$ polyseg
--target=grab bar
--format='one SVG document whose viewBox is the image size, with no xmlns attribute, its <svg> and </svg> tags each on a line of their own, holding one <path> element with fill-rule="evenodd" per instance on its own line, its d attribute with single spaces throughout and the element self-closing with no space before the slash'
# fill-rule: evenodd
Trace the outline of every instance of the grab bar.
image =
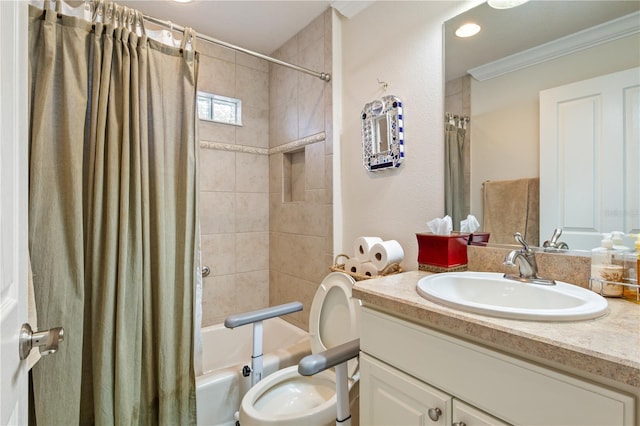
<svg viewBox="0 0 640 426">
<path fill-rule="evenodd" d="M 356 339 L 319 353 L 306 356 L 298 363 L 298 373 L 304 376 L 310 376 L 342 363 L 358 356 L 360 349 L 360 339 Z"/>
<path fill-rule="evenodd" d="M 349 404 L 348 372 L 347 361 L 358 356 L 360 351 L 360 339 L 355 339 L 348 342 L 322 352 L 304 357 L 298 364 L 298 373 L 304 376 L 309 376 L 320 372 L 335 366 L 336 400 L 336 426 L 351 426 L 351 416 Z"/>
<path fill-rule="evenodd" d="M 233 328 L 284 315 L 300 311 L 304 308 L 301 302 L 292 302 L 290 303 L 284 304 L 252 311 L 228 316 L 225 320 L 224 324 L 226 328 Z"/>
<path fill-rule="evenodd" d="M 262 378 L 263 370 L 263 355 L 262 351 L 263 331 L 263 320 L 281 316 L 303 310 L 303 304 L 297 301 L 289 303 L 261 309 L 234 315 L 228 316 L 225 320 L 224 324 L 226 328 L 233 328 L 249 324 L 253 324 L 253 339 L 251 363 L 251 382 L 252 386 L 259 382 Z"/>
</svg>

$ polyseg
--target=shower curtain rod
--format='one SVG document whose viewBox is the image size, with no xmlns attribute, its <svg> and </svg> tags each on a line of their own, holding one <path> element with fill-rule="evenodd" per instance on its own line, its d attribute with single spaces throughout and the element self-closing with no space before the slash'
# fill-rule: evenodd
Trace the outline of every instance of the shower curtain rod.
<svg viewBox="0 0 640 426">
<path fill-rule="evenodd" d="M 256 52 L 222 41 L 200 33 L 196 33 L 196 37 L 209 42 L 256 57 L 283 66 L 317 77 L 326 82 L 331 81 L 331 74 L 329 73 L 315 71 L 293 64 Z M 173 29 L 184 32 L 184 27 L 176 24 L 146 15 L 142 15 L 144 19 L 152 23 L 163 26 L 169 29 Z"/>
</svg>

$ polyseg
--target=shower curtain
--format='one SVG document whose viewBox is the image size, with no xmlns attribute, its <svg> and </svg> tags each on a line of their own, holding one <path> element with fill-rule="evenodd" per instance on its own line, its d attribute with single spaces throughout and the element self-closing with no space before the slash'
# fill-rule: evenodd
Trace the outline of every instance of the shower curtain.
<svg viewBox="0 0 640 426">
<path fill-rule="evenodd" d="M 195 105 L 198 60 L 192 43 L 196 40 L 191 30 L 186 30 L 181 49 L 163 45 L 136 32 L 135 23 L 143 23 L 140 13 L 115 7 L 112 21 L 94 23 L 47 10 L 48 0 L 44 11 L 30 6 L 29 38 L 30 102 L 29 242 L 39 323 L 65 327 L 65 339 L 56 355 L 44 357 L 32 370 L 36 422 L 42 425 L 102 424 L 195 424 L 195 385 L 193 358 L 194 287 L 197 273 L 196 252 L 198 226 L 196 118 Z"/>
<path fill-rule="evenodd" d="M 454 230 L 460 230 L 460 221 L 466 218 L 467 215 L 465 205 L 465 191 L 464 160 L 466 128 L 467 119 L 464 117 L 453 116 L 448 114 L 445 123 L 445 214 L 451 217 Z"/>
</svg>

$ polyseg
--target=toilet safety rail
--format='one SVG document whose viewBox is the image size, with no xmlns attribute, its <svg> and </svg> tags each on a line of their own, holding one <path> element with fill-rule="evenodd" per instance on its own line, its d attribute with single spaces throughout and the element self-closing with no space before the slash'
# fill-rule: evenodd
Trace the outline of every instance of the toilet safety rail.
<svg viewBox="0 0 640 426">
<path fill-rule="evenodd" d="M 348 342 L 319 353 L 306 356 L 298 363 L 298 373 L 304 376 L 310 376 L 316 374 L 329 368 L 335 367 L 336 381 L 336 397 L 337 407 L 336 426 L 349 426 L 351 423 L 351 418 L 349 404 L 348 373 L 347 362 L 355 357 L 359 356 L 360 348 L 360 339 L 355 339 Z"/>
<path fill-rule="evenodd" d="M 253 345 L 251 363 L 251 384 L 253 386 L 261 380 L 263 372 L 263 320 L 281 316 L 300 311 L 304 308 L 301 302 L 292 302 L 289 303 L 261 309 L 233 315 L 227 317 L 224 322 L 225 327 L 231 329 L 249 324 L 253 324 Z"/>
</svg>

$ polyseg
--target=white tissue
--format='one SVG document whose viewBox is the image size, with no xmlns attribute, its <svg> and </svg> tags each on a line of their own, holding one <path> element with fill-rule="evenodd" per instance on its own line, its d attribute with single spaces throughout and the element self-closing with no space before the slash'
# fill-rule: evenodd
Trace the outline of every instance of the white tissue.
<svg viewBox="0 0 640 426">
<path fill-rule="evenodd" d="M 358 237 L 354 243 L 354 252 L 357 259 L 361 262 L 366 262 L 370 260 L 370 254 L 371 248 L 374 244 L 384 241 L 378 237 Z"/>
<path fill-rule="evenodd" d="M 426 223 L 432 233 L 438 235 L 450 235 L 453 228 L 452 225 L 452 221 L 451 217 L 447 215 L 443 218 L 436 218 Z"/>
<path fill-rule="evenodd" d="M 404 256 L 404 252 L 401 245 L 395 240 L 389 240 L 374 244 L 371 250 L 371 263 L 380 271 L 384 270 L 390 263 L 398 263 L 402 261 Z"/>
<path fill-rule="evenodd" d="M 460 232 L 463 233 L 472 233 L 476 231 L 479 227 L 480 225 L 477 219 L 472 215 L 468 215 L 466 219 L 462 220 L 460 223 Z"/>
</svg>

